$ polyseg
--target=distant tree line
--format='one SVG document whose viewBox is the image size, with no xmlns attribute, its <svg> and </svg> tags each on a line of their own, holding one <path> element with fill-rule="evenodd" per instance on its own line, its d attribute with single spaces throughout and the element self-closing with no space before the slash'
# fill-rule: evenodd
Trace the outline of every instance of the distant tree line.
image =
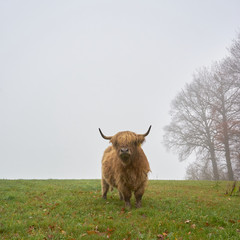
<svg viewBox="0 0 240 240">
<path fill-rule="evenodd" d="M 177 153 L 181 162 L 186 159 L 194 152 L 196 156 L 196 160 L 188 166 L 186 173 L 186 179 L 203 180 L 203 179 L 212 180 L 236 180 L 240 179 L 240 32 L 238 37 L 234 40 L 229 50 L 229 55 L 221 61 L 213 63 L 210 68 L 205 67 L 196 72 L 191 83 L 185 85 L 184 89 L 180 91 L 172 102 L 170 114 L 171 114 L 171 123 L 164 128 L 164 142 L 167 148 Z"/>
</svg>

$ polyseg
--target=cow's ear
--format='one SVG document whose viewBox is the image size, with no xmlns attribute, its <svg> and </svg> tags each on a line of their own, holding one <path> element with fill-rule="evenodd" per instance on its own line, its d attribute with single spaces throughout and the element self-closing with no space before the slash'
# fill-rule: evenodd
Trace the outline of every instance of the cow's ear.
<svg viewBox="0 0 240 240">
<path fill-rule="evenodd" d="M 140 145 L 145 141 L 145 137 L 140 135 L 138 137 L 137 144 Z"/>
<path fill-rule="evenodd" d="M 113 147 L 117 148 L 117 144 L 118 146 L 116 139 L 113 137 L 110 141 L 111 144 L 112 142 Z"/>
</svg>

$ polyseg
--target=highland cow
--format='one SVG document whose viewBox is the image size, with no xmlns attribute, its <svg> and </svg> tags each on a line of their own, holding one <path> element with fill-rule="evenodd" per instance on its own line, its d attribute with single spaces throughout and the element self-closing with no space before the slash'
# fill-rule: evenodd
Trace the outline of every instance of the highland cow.
<svg viewBox="0 0 240 240">
<path fill-rule="evenodd" d="M 133 191 L 134 192 L 136 203 L 137 208 L 141 207 L 141 203 L 142 197 L 144 193 L 148 178 L 148 173 L 150 170 L 149 163 L 140 145 L 144 142 L 146 136 L 150 133 L 151 125 L 148 130 L 145 134 L 137 134 L 133 132 L 128 131 L 120 132 L 113 136 L 105 136 L 99 127 L 100 134 L 103 138 L 110 141 L 113 144 L 107 148 L 104 153 L 102 160 L 102 178 L 101 182 L 102 190 L 102 198 L 106 199 L 108 190 L 114 187 L 118 189 L 120 200 L 124 200 L 127 208 L 131 208 L 130 199 Z"/>
</svg>

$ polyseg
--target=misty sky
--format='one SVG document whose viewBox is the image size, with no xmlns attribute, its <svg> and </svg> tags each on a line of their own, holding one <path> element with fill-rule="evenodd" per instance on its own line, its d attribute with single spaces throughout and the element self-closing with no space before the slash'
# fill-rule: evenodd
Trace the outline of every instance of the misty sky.
<svg viewBox="0 0 240 240">
<path fill-rule="evenodd" d="M 101 178 L 101 159 L 105 148 L 109 145 L 108 141 L 102 139 L 98 131 L 99 126 L 106 135 L 113 135 L 118 131 L 129 130 L 139 133 L 145 133 L 151 123 L 152 129 L 143 146 L 145 152 L 149 160 L 152 171 L 149 178 L 160 179 L 184 179 L 186 167 L 192 160 L 179 163 L 177 155 L 167 152 L 163 144 L 163 127 L 169 123 L 170 119 L 169 113 L 171 101 L 187 82 L 191 82 L 193 73 L 202 66 L 210 66 L 212 62 L 220 60 L 228 54 L 227 50 L 240 29 L 240 0 L 217 0 L 133 1 L 62 0 L 26 1 L 0 0 L 0 171 L 0 179 L 22 178 L 26 179 L 39 178 Z"/>
</svg>

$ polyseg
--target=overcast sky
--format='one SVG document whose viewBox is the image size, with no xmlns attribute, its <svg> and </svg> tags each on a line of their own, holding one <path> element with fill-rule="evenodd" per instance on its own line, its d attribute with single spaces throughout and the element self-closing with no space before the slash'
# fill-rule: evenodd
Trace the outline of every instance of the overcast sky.
<svg viewBox="0 0 240 240">
<path fill-rule="evenodd" d="M 101 160 L 103 151 L 110 143 L 101 137 L 98 131 L 99 126 L 106 135 L 113 135 L 119 131 L 130 130 L 139 133 L 145 133 L 151 123 L 152 129 L 143 146 L 145 152 L 149 160 L 152 171 L 149 178 L 160 179 L 184 179 L 186 167 L 192 160 L 179 163 L 177 155 L 167 152 L 163 144 L 163 127 L 169 123 L 170 119 L 169 113 L 171 101 L 187 82 L 191 82 L 193 73 L 200 67 L 209 66 L 216 60 L 220 60 L 227 55 L 227 51 L 240 29 L 240 0 L 199 0 L 151 1 L 131 0 L 126 1 L 70 0 L 66 1 L 56 0 L 26 1 L 0 0 L 0 174 L 0 178 L 15 179 L 52 178 L 89 179 L 101 177 Z"/>
</svg>

